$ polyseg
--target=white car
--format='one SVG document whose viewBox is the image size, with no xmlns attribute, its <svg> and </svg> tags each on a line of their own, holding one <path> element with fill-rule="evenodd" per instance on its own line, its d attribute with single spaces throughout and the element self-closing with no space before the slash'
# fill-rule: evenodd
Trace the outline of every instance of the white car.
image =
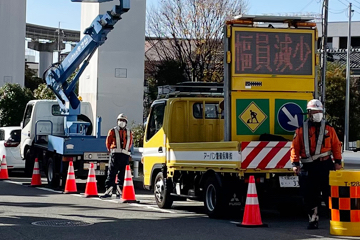
<svg viewBox="0 0 360 240">
<path fill-rule="evenodd" d="M 7 164 L 8 170 L 17 169 L 24 169 L 25 167 L 25 161 L 21 159 L 20 152 L 20 146 L 19 146 L 21 139 L 21 127 L 19 126 L 10 126 L 8 127 L 0 127 L 0 160 L 1 162 L 3 158 L 5 155 Z"/>
</svg>

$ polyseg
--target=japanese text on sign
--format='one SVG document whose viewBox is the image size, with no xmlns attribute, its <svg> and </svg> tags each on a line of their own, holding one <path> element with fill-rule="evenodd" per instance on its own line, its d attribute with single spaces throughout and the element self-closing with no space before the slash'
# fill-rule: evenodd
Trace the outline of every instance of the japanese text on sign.
<svg viewBox="0 0 360 240">
<path fill-rule="evenodd" d="M 260 74 L 283 75 L 312 75 L 313 69 L 313 50 L 312 33 L 296 33 L 274 32 L 236 31 L 235 34 L 235 74 Z"/>
<path fill-rule="evenodd" d="M 233 154 L 230 152 L 204 152 L 204 160 L 232 160 Z"/>
</svg>

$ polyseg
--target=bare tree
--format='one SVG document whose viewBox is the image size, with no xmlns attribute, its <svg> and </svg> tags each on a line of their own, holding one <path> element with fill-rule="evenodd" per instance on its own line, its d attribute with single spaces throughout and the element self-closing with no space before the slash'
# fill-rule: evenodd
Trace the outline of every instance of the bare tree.
<svg viewBox="0 0 360 240">
<path fill-rule="evenodd" d="M 225 21 L 230 19 L 234 16 L 246 12 L 248 4 L 246 0 L 161 0 L 157 7 L 151 7 L 147 14 L 147 43 L 149 48 L 146 54 L 147 61 L 152 62 L 153 67 L 158 62 L 173 60 L 177 61 L 184 67 L 186 77 L 192 81 L 223 81 L 223 28 Z"/>
</svg>

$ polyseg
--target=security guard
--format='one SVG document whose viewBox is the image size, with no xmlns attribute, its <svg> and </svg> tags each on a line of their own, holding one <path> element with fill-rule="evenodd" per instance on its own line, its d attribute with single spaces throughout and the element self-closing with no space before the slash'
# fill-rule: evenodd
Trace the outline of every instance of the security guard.
<svg viewBox="0 0 360 240">
<path fill-rule="evenodd" d="M 115 178 L 118 173 L 118 181 L 116 190 L 116 194 L 117 198 L 120 198 L 121 191 L 120 188 L 123 184 L 126 167 L 129 163 L 130 154 L 130 150 L 132 146 L 133 141 L 132 134 L 130 129 L 126 128 L 127 124 L 127 117 L 122 113 L 117 116 L 117 126 L 109 130 L 108 135 L 106 141 L 106 146 L 110 154 L 108 174 L 105 184 L 106 190 L 104 194 L 100 198 L 107 198 L 112 196 L 112 193 L 115 186 Z"/>
<path fill-rule="evenodd" d="M 341 170 L 341 144 L 333 127 L 326 123 L 323 117 L 323 105 L 319 100 L 314 99 L 308 102 L 307 107 L 308 119 L 304 122 L 302 127 L 298 128 L 295 133 L 291 148 L 291 161 L 293 166 L 293 170 L 296 174 L 300 174 L 300 185 L 304 192 L 304 198 L 306 207 L 308 211 L 309 221 L 308 229 L 318 229 L 318 211 L 320 191 L 326 204 L 328 204 L 328 199 L 330 194 L 329 177 L 329 170 Z M 300 169 L 300 161 L 302 165 Z"/>
</svg>

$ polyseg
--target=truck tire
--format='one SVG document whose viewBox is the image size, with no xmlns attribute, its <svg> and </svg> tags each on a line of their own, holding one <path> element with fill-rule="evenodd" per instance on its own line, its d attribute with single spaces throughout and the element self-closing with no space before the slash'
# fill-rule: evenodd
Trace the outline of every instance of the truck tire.
<svg viewBox="0 0 360 240">
<path fill-rule="evenodd" d="M 164 178 L 162 172 L 159 172 L 156 176 L 154 182 L 154 194 L 156 202 L 159 208 L 166 209 L 168 209 L 172 207 L 173 201 L 172 197 L 170 196 L 170 192 L 168 189 L 168 185 L 167 179 Z"/>
<path fill-rule="evenodd" d="M 54 157 L 49 157 L 47 161 L 47 165 L 46 172 L 47 179 L 49 186 L 56 189 L 57 188 L 59 188 L 60 184 L 60 176 L 57 170 L 57 167 L 55 162 L 53 158 Z"/>
<path fill-rule="evenodd" d="M 24 173 L 26 177 L 32 177 L 33 170 L 34 166 L 34 162 L 35 160 L 32 155 L 30 149 L 28 148 L 25 153 L 25 166 Z"/>
<path fill-rule="evenodd" d="M 223 192 L 221 188 L 219 183 L 215 177 L 210 177 L 206 180 L 204 190 L 204 205 L 206 213 L 210 218 L 217 218 L 221 217 L 224 212 L 224 205 Z"/>
</svg>

